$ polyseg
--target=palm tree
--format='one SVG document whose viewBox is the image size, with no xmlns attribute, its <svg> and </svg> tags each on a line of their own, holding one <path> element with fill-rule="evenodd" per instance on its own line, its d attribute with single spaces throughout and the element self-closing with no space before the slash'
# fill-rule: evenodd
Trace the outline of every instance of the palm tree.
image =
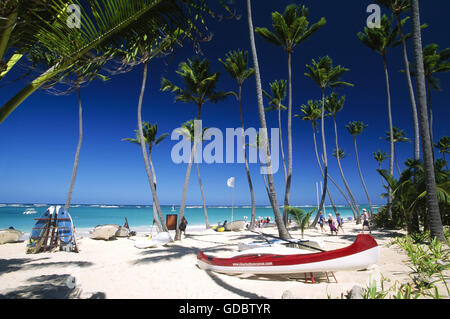
<svg viewBox="0 0 450 319">
<path fill-rule="evenodd" d="M 268 111 L 277 110 L 278 116 L 278 121 L 280 141 L 280 147 L 284 172 L 285 184 L 287 180 L 287 172 L 284 151 L 282 134 L 281 115 L 281 109 L 286 110 L 286 107 L 282 103 L 286 97 L 287 81 L 285 80 L 276 80 L 269 84 L 273 95 L 271 95 L 263 89 L 263 94 L 268 98 L 270 107 L 268 107 L 264 110 Z"/>
<path fill-rule="evenodd" d="M 346 127 L 349 133 L 353 136 L 354 140 L 354 143 L 356 159 L 358 169 L 362 184 L 366 194 L 366 196 L 368 200 L 370 211 L 371 216 L 373 216 L 373 212 L 371 200 L 364 180 L 360 165 L 356 139 L 357 136 L 363 133 L 364 129 L 369 125 L 367 125 L 360 121 L 354 121 L 349 123 Z"/>
<path fill-rule="evenodd" d="M 325 111 L 325 92 L 328 87 L 332 89 L 345 86 L 352 86 L 354 85 L 340 80 L 345 73 L 350 70 L 339 65 L 337 66 L 333 66 L 333 62 L 329 55 L 318 59 L 317 61 L 313 59 L 312 61 L 312 65 L 305 65 L 309 73 L 305 73 L 305 76 L 309 77 L 318 85 L 322 93 L 322 104 L 321 125 L 321 129 L 323 152 L 324 174 L 324 182 L 321 200 L 319 205 L 319 209 L 313 222 L 313 228 L 316 224 L 319 216 L 319 212 L 322 211 L 325 199 L 328 177 L 328 165 L 325 134 L 325 125 L 324 121 Z"/>
<path fill-rule="evenodd" d="M 184 89 L 176 85 L 165 78 L 161 80 L 161 91 L 169 91 L 175 94 L 175 102 L 180 101 L 184 103 L 191 103 L 197 105 L 197 115 L 196 119 L 200 122 L 201 118 L 202 109 L 205 103 L 209 102 L 215 104 L 233 94 L 230 92 L 215 91 L 219 79 L 220 73 L 210 73 L 210 62 L 206 59 L 201 60 L 197 57 L 192 60 L 188 59 L 188 61 L 180 63 L 177 73 L 181 78 L 185 85 Z M 189 162 L 185 178 L 182 197 L 179 214 L 179 223 L 183 220 L 186 199 L 187 189 L 194 157 L 197 152 L 197 146 L 200 140 L 194 140 Z M 181 234 L 178 223 L 176 233 L 176 240 L 181 240 Z"/>
<path fill-rule="evenodd" d="M 387 52 L 389 47 L 393 46 L 399 32 L 400 26 L 393 27 L 393 17 L 389 18 L 385 15 L 383 15 L 381 21 L 381 28 L 371 28 L 365 27 L 363 32 L 359 32 L 357 35 L 360 41 L 369 48 L 377 52 L 381 55 L 383 61 L 385 76 L 387 97 L 389 129 L 390 135 L 390 161 L 389 170 L 390 174 L 393 174 L 394 160 L 393 123 L 391 105 L 391 98 L 389 76 L 387 61 Z M 390 191 L 388 191 L 388 214 L 391 219 L 392 213 L 390 208 L 392 195 Z"/>
<path fill-rule="evenodd" d="M 278 46 L 280 46 L 288 53 L 288 74 L 289 90 L 288 113 L 288 167 L 284 203 L 284 207 L 289 206 L 290 191 L 292 174 L 292 85 L 292 54 L 295 47 L 305 41 L 317 31 L 321 27 L 327 23 L 324 17 L 317 22 L 311 25 L 307 18 L 309 10 L 304 6 L 292 4 L 286 7 L 283 15 L 278 12 L 272 12 L 272 21 L 274 33 L 265 28 L 256 28 L 255 32 L 259 34 L 262 38 Z M 287 222 L 287 214 L 284 214 L 284 221 Z"/>
<path fill-rule="evenodd" d="M 335 141 L 336 149 L 340 151 L 338 140 L 337 119 L 337 113 L 342 110 L 345 102 L 345 96 L 339 97 L 334 91 L 326 100 L 325 105 L 325 109 L 333 119 L 335 137 Z M 334 156 L 336 157 L 340 173 L 345 187 L 353 205 L 356 211 L 356 222 L 360 224 L 360 214 L 358 205 L 356 201 L 348 183 L 343 172 L 340 159 L 344 157 L 338 156 Z"/>
<path fill-rule="evenodd" d="M 408 56 L 406 43 L 407 37 L 403 32 L 403 26 L 407 19 L 401 20 L 401 14 L 410 10 L 411 6 L 411 0 L 377 0 L 375 1 L 383 5 L 392 11 L 396 19 L 402 46 L 402 50 L 405 67 L 406 72 L 405 70 L 410 101 L 412 109 L 413 124 L 414 130 L 414 160 L 420 160 L 420 136 L 418 120 L 417 107 L 415 95 L 412 81 L 410 68 L 410 64 Z"/>
<path fill-rule="evenodd" d="M 437 144 L 435 144 L 435 147 L 439 149 L 439 153 L 443 155 L 443 159 L 445 162 L 448 170 L 447 162 L 445 156 L 445 154 L 450 154 L 450 137 L 446 136 L 444 136 L 439 140 Z"/>
<path fill-rule="evenodd" d="M 437 239 L 442 242 L 445 242 L 444 233 L 437 195 L 433 156 L 433 146 L 431 142 L 430 132 L 427 108 L 426 87 L 425 70 L 424 70 L 421 32 L 419 0 L 412 0 L 412 6 L 411 11 L 413 26 L 413 48 L 415 65 L 416 83 L 419 118 L 419 125 L 421 133 L 423 158 L 424 162 L 424 168 L 426 191 L 427 206 L 429 214 L 430 226 L 430 236 Z"/>
<path fill-rule="evenodd" d="M 294 219 L 295 220 L 298 227 L 301 231 L 301 235 L 303 239 L 304 235 L 304 230 L 309 226 L 310 220 L 311 215 L 314 213 L 315 209 L 311 210 L 310 212 L 306 213 L 303 209 L 295 207 L 290 207 L 290 205 L 287 209 L 288 213 L 288 215 Z"/>
<path fill-rule="evenodd" d="M 200 163 L 196 162 L 196 166 L 198 179 L 202 197 L 205 219 L 205 225 L 206 229 L 212 228 L 209 222 L 209 220 L 207 210 L 206 201 L 204 193 L 202 180 L 200 175 L 199 164 Z M 194 120 L 190 120 L 183 124 L 182 125 L 182 133 L 187 137 L 193 142 L 195 141 L 195 125 Z M 204 140 L 205 134 L 207 132 L 208 128 L 203 128 L 202 136 L 200 142 L 201 144 Z"/>
<path fill-rule="evenodd" d="M 313 135 L 313 140 L 316 158 L 317 163 L 319 167 L 322 178 L 323 178 L 323 170 L 321 165 L 319 156 L 318 151 L 316 137 L 317 126 L 318 126 L 317 122 L 321 117 L 320 101 L 309 100 L 306 105 L 301 105 L 301 111 L 304 115 L 294 115 L 294 117 L 299 117 L 305 121 L 310 121 L 312 125 Z M 327 186 L 327 192 L 332 206 L 335 213 L 337 213 L 337 210 L 330 192 Z M 347 197 L 340 188 L 329 175 L 328 177 L 337 187 L 341 192 L 346 200 L 348 201 Z M 348 202 L 352 210 L 353 212 L 353 206 Z"/>
<path fill-rule="evenodd" d="M 263 98 L 261 79 L 258 59 L 255 41 L 253 22 L 252 17 L 251 0 L 247 0 L 247 14 L 249 29 L 250 43 L 255 72 L 256 90 L 257 95 L 258 111 L 261 127 L 263 130 L 267 130 L 267 126 L 265 116 Z M 282 218 L 277 199 L 272 170 L 272 164 L 271 164 L 269 147 L 268 143 L 265 143 L 264 148 L 265 148 L 264 153 L 266 158 L 266 162 L 269 168 L 267 173 L 268 194 L 274 213 L 275 221 L 277 225 L 279 236 L 283 239 L 289 239 L 291 237 Z"/>
<path fill-rule="evenodd" d="M 386 160 L 389 156 L 386 155 L 386 152 L 381 152 L 383 151 L 379 150 L 378 151 L 373 153 L 374 158 L 377 162 L 379 166 L 379 169 L 381 169 L 381 166 L 385 159 Z"/>
<path fill-rule="evenodd" d="M 438 91 L 442 91 L 439 79 L 434 76 L 438 73 L 445 73 L 450 71 L 450 48 L 447 48 L 438 53 L 439 45 L 435 44 L 428 44 L 423 50 L 423 61 L 427 88 L 428 106 L 430 125 L 430 131 L 431 143 L 434 144 L 433 137 L 433 115 L 431 103 L 432 90 Z"/>
<path fill-rule="evenodd" d="M 155 169 L 151 158 L 153 147 L 159 145 L 169 134 L 165 133 L 156 138 L 158 129 L 157 124 L 152 124 L 144 121 L 142 124 L 143 130 L 144 143 L 148 148 L 148 161 L 150 165 L 153 179 L 153 184 L 156 191 L 157 182 Z M 157 211 L 155 202 L 153 202 L 153 210 L 154 220 L 160 232 L 161 231 L 168 231 L 167 226 L 164 220 L 161 210 Z M 127 141 L 137 145 L 141 147 L 141 140 L 139 130 L 135 130 L 136 136 L 135 138 L 125 138 L 121 141 Z"/>
<path fill-rule="evenodd" d="M 399 168 L 397 153 L 396 155 L 395 143 L 400 143 L 409 142 L 410 140 L 406 137 L 406 133 L 402 130 L 397 127 L 393 127 L 393 137 L 394 151 L 394 155 L 397 168 L 399 175 L 401 174 L 400 167 Z M 390 141 L 390 131 L 386 132 L 386 137 L 382 138 L 383 139 L 389 141 Z"/>
<path fill-rule="evenodd" d="M 142 37 L 150 30 L 155 28 L 161 30 L 175 30 L 180 27 L 186 33 L 186 37 L 192 39 L 196 42 L 204 39 L 205 15 L 216 15 L 203 1 L 199 2 L 194 0 L 90 0 L 88 5 L 82 5 L 79 0 L 67 1 L 63 0 L 47 1 L 34 0 L 26 1 L 9 0 L 6 4 L 15 4 L 20 3 L 18 14 L 24 23 L 20 25 L 15 23 L 5 29 L 5 34 L 1 31 L 0 46 L 8 48 L 15 44 L 13 40 L 18 39 L 20 43 L 20 48 L 14 56 L 15 61 L 19 58 L 22 51 L 27 52 L 32 45 L 36 43 L 58 56 L 58 61 L 21 90 L 0 108 L 0 124 L 7 117 L 27 98 L 46 83 L 68 69 L 83 57 L 89 58 L 94 52 L 107 58 L 115 54 L 119 40 L 126 47 L 133 43 L 136 36 Z M 73 12 L 67 12 L 68 3 L 75 4 L 80 7 L 80 28 L 71 28 L 67 22 Z M 221 0 L 217 0 L 223 9 L 231 13 L 230 8 Z M 13 21 L 15 13 L 7 12 L 13 16 L 7 19 Z M 37 5 L 45 10 L 32 10 Z M 31 15 L 33 19 L 26 19 Z"/>
<path fill-rule="evenodd" d="M 242 88 L 244 81 L 248 79 L 254 75 L 254 69 L 248 67 L 248 51 L 237 50 L 239 51 L 230 51 L 226 56 L 225 61 L 219 60 L 223 65 L 232 78 L 236 79 L 238 84 L 238 100 L 240 109 L 240 113 L 241 127 L 244 133 L 244 122 L 242 100 Z M 245 141 L 243 141 L 243 148 L 244 160 L 247 178 L 249 186 L 251 198 L 251 214 L 250 229 L 254 228 L 256 224 L 256 210 L 255 197 L 247 158 L 245 145 Z M 244 140 L 244 134 L 243 137 Z"/>
</svg>

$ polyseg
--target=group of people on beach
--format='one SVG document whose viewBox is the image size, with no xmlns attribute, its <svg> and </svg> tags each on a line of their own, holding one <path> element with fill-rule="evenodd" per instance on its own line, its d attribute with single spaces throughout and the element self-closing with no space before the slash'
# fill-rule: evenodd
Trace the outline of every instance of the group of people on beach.
<svg viewBox="0 0 450 319">
<path fill-rule="evenodd" d="M 333 214 L 328 214 L 328 220 L 325 220 L 325 218 L 323 214 L 321 210 L 319 213 L 319 220 L 318 222 L 320 226 L 322 232 L 327 232 L 324 227 L 325 223 L 329 224 L 330 231 L 333 236 L 333 234 L 337 235 L 340 229 L 344 234 L 343 223 L 344 225 L 344 220 L 340 215 L 340 213 L 336 212 L 336 223 L 335 221 L 332 215 Z M 363 212 L 363 218 L 362 233 L 364 233 L 365 227 L 367 227 L 369 231 L 369 233 L 371 233 L 371 229 L 370 229 L 367 210 L 364 207 Z"/>
</svg>

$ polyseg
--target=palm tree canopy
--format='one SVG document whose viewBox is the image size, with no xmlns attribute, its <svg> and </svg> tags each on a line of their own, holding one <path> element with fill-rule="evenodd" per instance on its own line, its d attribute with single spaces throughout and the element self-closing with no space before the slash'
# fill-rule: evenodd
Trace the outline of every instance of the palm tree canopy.
<svg viewBox="0 0 450 319">
<path fill-rule="evenodd" d="M 307 121 L 311 121 L 314 128 L 317 126 L 317 120 L 321 119 L 322 111 L 321 106 L 321 102 L 317 100 L 309 100 L 306 105 L 303 105 L 300 107 L 303 114 L 297 114 L 293 116 L 296 117 L 300 117 L 302 120 Z"/>
<path fill-rule="evenodd" d="M 446 136 L 445 136 L 441 138 L 435 146 L 436 147 L 439 149 L 439 153 L 442 154 L 449 154 L 450 152 L 450 137 Z"/>
<path fill-rule="evenodd" d="M 286 6 L 284 13 L 274 12 L 272 14 L 272 25 L 274 32 L 272 32 L 266 28 L 255 28 L 255 32 L 261 36 L 264 39 L 273 44 L 284 47 L 287 52 L 292 53 L 295 46 L 305 41 L 321 27 L 326 24 L 325 18 L 322 18 L 317 22 L 311 25 L 307 18 L 309 10 L 304 6 L 293 4 Z"/>
<path fill-rule="evenodd" d="M 338 159 L 342 159 L 346 157 L 347 157 L 347 155 L 344 150 L 345 149 L 340 148 L 339 149 L 335 149 L 333 152 L 333 156 L 337 158 Z"/>
<path fill-rule="evenodd" d="M 195 135 L 195 120 L 189 120 L 182 124 L 181 129 L 179 132 L 180 133 L 191 140 L 191 142 L 194 142 L 196 136 Z M 201 139 L 199 137 L 199 142 L 201 142 L 205 140 L 206 135 L 209 128 L 203 128 Z"/>
<path fill-rule="evenodd" d="M 234 51 L 229 51 L 226 55 L 224 62 L 221 58 L 218 59 L 222 64 L 232 78 L 236 79 L 240 85 L 249 78 L 254 75 L 254 69 L 248 67 L 248 51 L 244 51 L 240 50 Z"/>
<path fill-rule="evenodd" d="M 216 91 L 216 87 L 219 80 L 220 72 L 214 73 L 210 73 L 210 62 L 206 59 L 201 60 L 200 58 L 196 57 L 192 60 L 188 59 L 188 62 L 182 62 L 179 64 L 179 68 L 176 72 L 182 79 L 185 85 L 184 89 L 176 85 L 165 78 L 162 78 L 161 85 L 161 91 L 169 91 L 175 93 L 175 101 L 180 101 L 186 103 L 193 103 L 200 106 L 207 102 L 217 103 L 234 93 L 228 92 Z"/>
<path fill-rule="evenodd" d="M 387 159 L 389 156 L 386 155 L 386 152 L 381 152 L 383 151 L 379 150 L 378 151 L 373 153 L 374 159 L 379 163 L 377 164 L 381 165 L 383 161 Z"/>
<path fill-rule="evenodd" d="M 425 76 L 428 83 L 433 89 L 437 91 L 441 91 L 440 80 L 434 76 L 437 73 L 445 73 L 450 71 L 450 48 L 443 49 L 440 53 L 439 51 L 438 53 L 439 45 L 435 44 L 428 44 L 423 50 L 423 57 L 425 73 Z"/>
<path fill-rule="evenodd" d="M 339 65 L 337 66 L 333 66 L 333 62 L 329 55 L 322 57 L 317 60 L 313 59 L 311 65 L 306 65 L 306 67 L 309 72 L 304 74 L 313 80 L 320 88 L 324 89 L 327 87 L 333 88 L 332 89 L 345 86 L 354 86 L 353 84 L 341 81 L 340 80 L 344 73 L 350 70 Z"/>
<path fill-rule="evenodd" d="M 158 145 L 168 136 L 168 132 L 163 134 L 157 138 L 157 134 L 158 128 L 157 124 L 152 124 L 148 122 L 144 121 L 142 123 L 143 125 L 143 129 L 144 141 L 151 149 L 154 145 Z M 128 141 L 135 144 L 140 145 L 140 139 L 138 131 L 139 130 L 135 130 L 136 136 L 136 138 L 125 138 L 121 140 L 124 141 Z"/>
<path fill-rule="evenodd" d="M 411 7 L 411 0 L 375 0 L 375 3 L 385 6 L 387 8 L 392 10 L 394 14 L 398 14 L 409 11 Z"/>
<path fill-rule="evenodd" d="M 361 134 L 368 125 L 364 124 L 364 122 L 360 121 L 352 121 L 354 122 L 349 122 L 349 123 L 346 127 L 348 131 L 351 135 L 355 137 Z"/>
<path fill-rule="evenodd" d="M 338 113 L 342 110 L 345 103 L 345 99 L 346 99 L 345 95 L 344 95 L 340 97 L 337 93 L 333 92 L 325 99 L 325 109 L 331 116 L 336 117 L 337 113 Z"/>
<path fill-rule="evenodd" d="M 400 31 L 400 27 L 398 25 L 394 27 L 393 22 L 394 17 L 393 15 L 389 18 L 387 15 L 383 15 L 380 24 L 380 28 L 371 28 L 365 27 L 364 32 L 360 32 L 356 35 L 362 43 L 371 49 L 379 53 L 384 57 L 386 57 L 387 49 L 395 44 Z"/>
<path fill-rule="evenodd" d="M 204 33 L 200 29 L 205 23 L 205 14 L 214 15 L 213 11 L 207 6 L 205 1 L 191 0 L 93 0 L 85 1 L 47 0 L 43 1 L 33 0 L 11 0 L 7 3 L 23 3 L 30 14 L 35 14 L 35 19 L 40 23 L 30 23 L 30 19 L 23 26 L 29 31 L 17 36 L 21 43 L 38 43 L 40 49 L 46 49 L 57 57 L 57 63 L 21 90 L 0 108 L 0 123 L 11 113 L 29 96 L 37 90 L 44 84 L 69 68 L 81 58 L 85 56 L 87 61 L 91 55 L 100 56 L 104 55 L 109 56 L 115 54 L 115 49 L 122 44 L 126 47 L 131 46 L 136 36 L 143 36 L 156 25 L 164 31 L 180 29 L 184 30 L 185 35 L 197 43 L 199 38 L 204 39 Z M 66 22 L 71 19 L 72 12 L 66 10 L 69 2 L 80 7 L 80 28 L 73 28 Z M 39 10 L 31 11 L 27 4 L 37 2 L 43 4 L 53 19 L 36 14 Z M 217 0 L 228 12 L 231 12 L 223 0 Z M 14 36 L 6 37 L 2 33 L 0 39 L 4 42 Z M 17 55 L 12 56 L 17 60 Z"/>
<path fill-rule="evenodd" d="M 278 110 L 279 107 L 283 110 L 286 110 L 286 108 L 282 103 L 283 101 L 286 97 L 287 85 L 287 81 L 285 80 L 276 80 L 268 85 L 270 86 L 272 92 L 271 96 L 267 91 L 263 90 L 263 94 L 269 99 L 269 105 L 272 105 L 264 110 L 267 110 L 265 111 Z"/>
<path fill-rule="evenodd" d="M 393 141 L 394 143 L 401 142 L 399 143 L 405 142 L 409 142 L 410 140 L 410 139 L 406 137 L 406 132 L 405 134 L 404 130 L 400 129 L 397 127 L 393 127 Z M 386 137 L 382 137 L 381 139 L 385 140 L 390 141 L 390 133 L 388 130 L 386 133 Z"/>
</svg>

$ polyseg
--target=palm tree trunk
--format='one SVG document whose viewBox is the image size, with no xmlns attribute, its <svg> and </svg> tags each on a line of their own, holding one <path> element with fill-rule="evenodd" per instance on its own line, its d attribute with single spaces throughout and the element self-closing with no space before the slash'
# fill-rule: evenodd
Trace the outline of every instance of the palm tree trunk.
<svg viewBox="0 0 450 319">
<path fill-rule="evenodd" d="M 393 127 L 393 123 L 391 105 L 391 99 L 390 88 L 389 75 L 387 63 L 385 54 L 382 57 L 384 66 L 386 85 L 387 92 L 388 116 L 389 127 L 390 141 L 390 152 L 389 173 L 393 176 L 394 164 L 394 144 Z M 390 186 L 388 186 L 388 215 L 392 220 L 392 211 L 391 207 L 392 203 L 392 190 Z"/>
<path fill-rule="evenodd" d="M 198 179 L 200 187 L 202 198 L 204 211 L 205 219 L 205 223 L 206 229 L 207 229 L 211 228 L 209 221 L 207 210 L 206 201 L 203 188 L 202 181 L 200 175 L 199 166 L 198 161 L 196 164 Z"/>
<path fill-rule="evenodd" d="M 324 123 L 325 105 L 325 90 L 326 89 L 322 88 L 322 103 L 321 126 L 321 133 L 322 139 L 323 153 L 324 173 L 323 175 L 324 181 L 321 199 L 319 206 L 319 208 L 315 218 L 311 226 L 311 227 L 315 227 L 316 224 L 318 220 L 319 214 L 322 210 L 324 205 L 326 193 L 328 177 L 328 166 L 327 155 L 326 144 Z"/>
<path fill-rule="evenodd" d="M 138 105 L 137 115 L 138 127 L 138 132 L 140 140 L 141 149 L 145 165 L 145 167 L 150 187 L 152 193 L 153 203 L 155 203 L 156 209 L 159 216 L 162 216 L 162 213 L 158 198 L 157 197 L 156 191 L 149 162 L 143 134 L 142 117 L 142 106 L 146 85 L 148 69 L 148 63 L 144 63 L 144 67 L 142 85 Z M 165 224 L 160 226 L 162 226 L 163 231 L 167 232 L 168 230 Z"/>
<path fill-rule="evenodd" d="M 279 132 L 280 138 L 279 136 L 280 142 L 280 148 L 282 160 L 283 167 L 284 173 L 284 179 L 286 184 L 287 178 L 287 171 L 285 159 L 283 143 L 282 131 L 281 120 L 281 102 L 278 106 L 278 120 Z"/>
<path fill-rule="evenodd" d="M 196 150 L 197 152 L 197 143 L 194 138 L 194 142 L 190 156 L 190 160 L 187 168 L 183 189 L 182 197 L 179 214 L 179 221 L 177 225 L 176 232 L 175 240 L 181 240 L 181 231 L 179 227 L 180 224 L 184 216 L 184 214 L 186 199 L 187 192 L 192 165 L 194 161 Z"/>
<path fill-rule="evenodd" d="M 286 208 L 289 204 L 290 200 L 290 193 L 292 174 L 293 149 L 292 146 L 292 52 L 288 51 L 288 82 L 289 80 L 288 89 L 288 123 L 287 127 L 288 133 L 288 170 L 285 189 L 284 208 L 284 221 L 287 226 L 288 220 L 288 216 Z"/>
<path fill-rule="evenodd" d="M 394 151 L 395 163 L 398 171 L 399 177 L 401 174 L 401 170 L 399 166 L 397 154 L 395 147 L 395 143 L 394 146 Z"/>
<path fill-rule="evenodd" d="M 249 167 L 246 152 L 244 132 L 244 122 L 242 102 L 242 83 L 239 83 L 239 95 L 238 95 L 240 110 L 240 116 L 241 126 L 243 134 L 242 136 L 243 144 L 243 151 L 245 167 L 250 192 L 251 200 L 251 216 L 249 229 L 251 230 L 255 228 L 256 224 L 256 208 L 255 197 Z"/>
<path fill-rule="evenodd" d="M 154 220 L 157 226 L 159 232 L 162 232 L 163 230 L 162 224 L 165 224 L 164 220 L 162 215 L 159 215 L 156 208 L 156 205 L 153 201 L 152 209 L 153 207 L 153 214 Z M 151 158 L 151 148 L 149 145 L 149 156 L 148 158 L 150 165 L 152 173 L 154 186 L 156 192 L 157 187 L 156 178 L 156 174 Z"/>
<path fill-rule="evenodd" d="M 432 96 L 432 92 L 430 84 L 428 84 L 427 89 L 428 93 L 427 95 L 428 99 L 429 121 L 430 139 L 432 147 L 434 145 L 433 126 L 433 114 L 431 102 Z M 435 158 L 434 153 L 434 147 L 432 150 L 433 159 L 433 163 Z"/>
<path fill-rule="evenodd" d="M 365 183 L 361 169 L 359 160 L 359 156 L 357 147 L 356 136 L 354 136 L 354 143 L 356 158 L 357 165 L 359 173 L 363 187 L 365 191 L 366 196 L 368 200 L 370 212 L 371 217 L 373 217 L 373 210 L 371 200 Z"/>
<path fill-rule="evenodd" d="M 315 128 L 313 123 L 313 139 L 315 152 L 317 163 L 319 167 L 322 178 L 324 177 L 323 172 L 318 153 L 316 137 L 315 132 Z M 330 192 L 329 189 L 329 187 L 327 187 L 327 193 L 330 200 L 330 202 L 335 213 L 336 215 L 337 211 L 337 210 Z M 315 227 L 315 226 L 316 225 L 312 226 Z"/>
<path fill-rule="evenodd" d="M 408 58 L 406 42 L 401 25 L 401 19 L 399 14 L 396 14 L 396 18 L 400 29 L 400 35 L 402 43 L 402 49 L 405 66 L 405 72 L 407 80 L 410 102 L 411 102 L 413 122 L 414 132 L 414 159 L 418 161 L 420 158 L 420 136 L 418 119 L 417 108 L 414 90 L 411 76 L 409 59 Z"/>
<path fill-rule="evenodd" d="M 261 80 L 258 59 L 254 35 L 254 30 L 252 18 L 251 4 L 251 0 L 247 0 L 247 7 L 248 19 L 250 42 L 252 52 L 252 56 L 254 64 L 257 93 L 258 111 L 262 129 L 267 131 L 267 126 L 265 117 L 263 101 Z M 275 222 L 276 222 L 280 238 L 285 239 L 289 239 L 291 237 L 282 219 L 280 210 L 278 203 L 271 166 L 270 154 L 268 144 L 265 151 L 266 157 L 266 162 L 269 166 L 269 170 L 267 176 L 269 191 L 269 198 L 274 212 Z"/>
<path fill-rule="evenodd" d="M 416 85 L 418 98 L 419 124 L 421 133 L 422 143 L 422 149 L 424 164 L 425 184 L 427 193 L 426 198 L 430 222 L 430 234 L 432 238 L 436 238 L 440 241 L 445 242 L 444 234 L 437 196 L 433 157 L 433 146 L 431 142 L 428 118 L 425 76 L 424 71 L 420 19 L 419 4 L 419 0 L 412 0 L 412 6 L 411 10 L 413 29 L 414 56 L 415 62 Z"/>
<path fill-rule="evenodd" d="M 76 178 L 79 160 L 80 150 L 81 150 L 83 135 L 83 120 L 82 115 L 83 113 L 81 97 L 81 89 L 79 83 L 77 89 L 78 94 L 78 98 L 79 120 L 79 138 L 75 156 L 72 175 L 68 193 L 64 209 L 67 213 L 69 211 L 70 207 L 71 199 L 73 191 Z"/>
<path fill-rule="evenodd" d="M 339 154 L 338 133 L 337 128 L 336 117 L 333 117 L 335 136 L 336 152 L 337 152 L 336 156 L 339 169 L 344 185 L 353 204 L 353 206 L 356 210 L 357 215 L 356 216 L 356 224 L 360 224 L 361 222 L 361 218 L 358 205 L 351 190 L 343 172 L 343 171 L 340 160 Z"/>
</svg>

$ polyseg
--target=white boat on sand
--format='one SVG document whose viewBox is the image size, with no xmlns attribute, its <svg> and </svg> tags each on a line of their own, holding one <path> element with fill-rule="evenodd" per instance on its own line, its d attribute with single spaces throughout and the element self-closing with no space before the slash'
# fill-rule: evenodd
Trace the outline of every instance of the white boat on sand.
<svg viewBox="0 0 450 319">
<path fill-rule="evenodd" d="M 108 224 L 104 225 L 100 225 L 96 226 L 92 232 L 90 237 L 93 239 L 96 239 L 109 240 L 115 237 L 120 227 L 119 225 L 113 224 Z"/>
<path fill-rule="evenodd" d="M 5 230 L 0 230 L 0 244 L 12 243 L 20 241 L 20 239 L 23 234 L 22 232 L 14 229 L 3 229 Z"/>
<path fill-rule="evenodd" d="M 224 226 L 225 231 L 239 231 L 244 229 L 246 222 L 245 220 L 236 220 L 238 221 L 233 221 L 226 224 Z"/>
</svg>

